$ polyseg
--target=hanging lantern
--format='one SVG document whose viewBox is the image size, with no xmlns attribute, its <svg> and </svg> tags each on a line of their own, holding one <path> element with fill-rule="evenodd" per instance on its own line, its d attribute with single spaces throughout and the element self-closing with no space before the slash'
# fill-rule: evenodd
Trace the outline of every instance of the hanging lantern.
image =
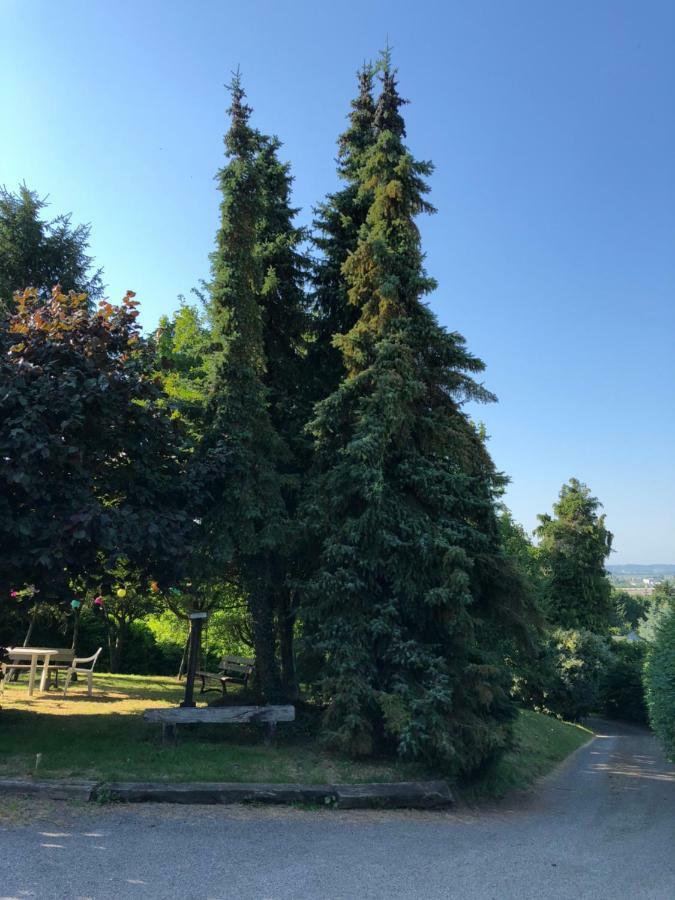
<svg viewBox="0 0 675 900">
<path fill-rule="evenodd" d="M 156 581 L 152 581 L 150 584 L 150 589 L 152 593 L 159 593 L 160 589 L 159 585 Z"/>
<path fill-rule="evenodd" d="M 103 607 L 103 599 L 101 596 L 97 596 L 93 601 L 93 605 L 96 607 L 101 608 Z"/>
<path fill-rule="evenodd" d="M 70 604 L 72 609 L 76 610 L 81 606 L 81 602 L 77 599 L 73 599 Z"/>
<path fill-rule="evenodd" d="M 127 592 L 125 588 L 119 588 L 116 593 L 119 598 L 123 598 L 126 596 Z"/>
</svg>

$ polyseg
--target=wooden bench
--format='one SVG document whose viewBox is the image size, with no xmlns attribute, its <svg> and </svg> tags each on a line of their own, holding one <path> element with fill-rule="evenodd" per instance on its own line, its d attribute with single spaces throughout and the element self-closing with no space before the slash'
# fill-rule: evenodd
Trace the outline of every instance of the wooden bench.
<svg viewBox="0 0 675 900">
<path fill-rule="evenodd" d="M 246 687 L 255 669 L 255 660 L 239 656 L 225 655 L 218 666 L 218 672 L 214 673 L 206 671 L 197 671 L 195 676 L 201 679 L 201 695 L 210 691 L 218 690 L 218 688 L 206 688 L 207 681 L 218 681 L 224 697 L 227 690 L 227 683 L 241 684 Z"/>
<path fill-rule="evenodd" d="M 58 671 L 68 669 L 74 657 L 74 650 L 66 648 L 59 648 L 50 655 L 48 666 L 48 676 L 47 689 L 53 684 L 58 687 Z M 21 648 L 13 648 L 9 654 L 9 660 L 2 665 L 7 674 L 8 680 L 15 680 L 22 671 L 29 671 L 31 667 L 30 654 L 23 652 Z"/>
<path fill-rule="evenodd" d="M 291 705 L 270 705 L 266 706 L 240 706 L 173 708 L 158 708 L 146 709 L 143 714 L 143 720 L 162 724 L 162 741 L 176 738 L 176 726 L 191 724 L 228 724 L 261 723 L 266 726 L 266 741 L 272 740 L 277 722 L 291 722 L 295 720 L 295 707 Z"/>
<path fill-rule="evenodd" d="M 60 671 L 66 672 L 72 666 L 75 655 L 75 651 L 71 649 L 59 649 L 56 655 L 51 656 L 49 663 L 48 672 L 47 691 L 52 685 L 58 689 L 58 676 Z"/>
</svg>

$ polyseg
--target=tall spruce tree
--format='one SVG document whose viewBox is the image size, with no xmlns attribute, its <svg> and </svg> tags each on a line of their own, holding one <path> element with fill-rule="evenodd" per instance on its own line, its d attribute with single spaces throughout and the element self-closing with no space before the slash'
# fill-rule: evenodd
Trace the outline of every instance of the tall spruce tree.
<svg viewBox="0 0 675 900">
<path fill-rule="evenodd" d="M 365 221 L 370 203 L 370 194 L 360 182 L 359 173 L 368 152 L 375 142 L 373 85 L 374 67 L 365 63 L 358 72 L 359 92 L 352 102 L 348 128 L 338 139 L 337 171 L 339 176 L 345 183 L 342 189 L 329 195 L 315 210 L 314 229 L 314 243 L 320 252 L 312 273 L 314 310 L 315 342 L 310 350 L 308 370 L 313 380 L 316 398 L 321 399 L 336 388 L 344 373 L 342 354 L 332 343 L 334 335 L 346 333 L 356 322 L 359 310 L 348 302 L 346 283 L 342 273 L 342 267 L 348 257 L 356 248 L 359 232 Z"/>
<path fill-rule="evenodd" d="M 291 178 L 287 167 L 277 159 L 278 143 L 250 126 L 250 112 L 238 73 L 232 82 L 231 125 L 225 139 L 228 162 L 218 175 L 221 192 L 221 224 L 212 258 L 211 313 L 214 338 L 218 347 L 211 390 L 203 458 L 214 475 L 210 488 L 216 505 L 204 526 L 216 549 L 215 559 L 235 570 L 248 600 L 252 620 L 259 682 L 269 702 L 287 694 L 292 674 L 292 617 L 289 625 L 287 582 L 289 552 L 294 536 L 292 521 L 297 486 L 296 439 L 308 414 L 302 410 L 300 369 L 305 328 L 302 283 L 306 264 L 299 248 L 304 234 L 291 224 L 296 211 L 290 207 Z M 282 621 L 281 643 L 284 648 L 284 686 L 276 651 L 278 619 Z"/>
<path fill-rule="evenodd" d="M 573 477 L 569 483 L 562 486 L 559 497 L 553 508 L 553 516 L 545 514 L 539 516 L 540 523 L 535 532 L 540 539 L 539 552 L 546 579 L 548 615 L 552 623 L 566 629 L 584 628 L 599 633 L 608 633 L 612 615 L 611 586 L 605 568 L 605 563 L 611 551 L 612 535 L 605 526 L 605 516 L 599 513 L 601 505 L 598 499 L 592 496 L 588 487 Z"/>
<path fill-rule="evenodd" d="M 467 351 L 462 336 L 443 330 L 422 299 L 436 284 L 425 272 L 416 215 L 433 210 L 425 198 L 431 164 L 414 160 L 406 147 L 395 76 L 386 54 L 382 65 L 382 89 L 373 117 L 379 133 L 358 171 L 359 200 L 368 199 L 368 212 L 355 249 L 341 268 L 349 300 L 358 317 L 351 331 L 335 340 L 347 372 L 336 390 L 317 406 L 312 426 L 317 460 L 305 503 L 306 523 L 317 542 L 318 569 L 304 586 L 303 609 L 307 639 L 323 653 L 322 691 L 326 700 L 325 733 L 331 744 L 360 755 L 379 747 L 395 747 L 399 754 L 442 762 L 456 770 L 471 770 L 506 745 L 512 714 L 503 667 L 484 650 L 485 632 L 499 616 L 506 631 L 522 612 L 520 606 L 516 577 L 502 578 L 509 565 L 501 550 L 494 500 L 502 486 L 481 436 L 461 407 L 466 400 L 489 401 L 494 399 L 474 378 L 484 365 Z"/>
<path fill-rule="evenodd" d="M 264 275 L 259 298 L 262 314 L 262 328 L 266 367 L 264 380 L 268 393 L 268 408 L 272 426 L 283 441 L 284 451 L 277 460 L 281 491 L 287 517 L 287 528 L 283 552 L 275 553 L 273 586 L 283 692 L 285 696 L 292 697 L 297 693 L 293 641 L 296 615 L 293 586 L 299 572 L 297 512 L 302 473 L 308 468 L 311 447 L 305 429 L 311 410 L 311 384 L 306 376 L 307 338 L 309 326 L 307 303 L 304 286 L 309 270 L 309 261 L 304 248 L 307 232 L 293 223 L 298 211 L 291 204 L 292 177 L 289 163 L 280 161 L 278 154 L 281 144 L 277 138 L 261 135 L 259 159 L 263 203 L 258 235 L 258 250 L 261 269 Z"/>
</svg>

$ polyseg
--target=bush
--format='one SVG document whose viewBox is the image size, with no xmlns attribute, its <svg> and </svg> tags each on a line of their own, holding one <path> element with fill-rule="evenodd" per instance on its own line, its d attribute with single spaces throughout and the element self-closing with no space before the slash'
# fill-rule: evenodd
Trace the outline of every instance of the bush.
<svg viewBox="0 0 675 900">
<path fill-rule="evenodd" d="M 604 688 L 613 657 L 607 640 L 585 629 L 567 630 L 557 629 L 546 637 L 517 681 L 517 691 L 522 702 L 529 706 L 555 715 L 569 721 L 577 721 L 591 712 L 601 710 L 604 704 Z"/>
<path fill-rule="evenodd" d="M 669 610 L 664 614 L 656 628 L 653 644 L 649 647 L 645 669 L 645 678 L 646 698 L 651 726 L 663 742 L 668 753 L 675 758 L 675 602 L 671 602 Z"/>
<path fill-rule="evenodd" d="M 612 647 L 612 660 L 607 671 L 603 688 L 606 714 L 613 718 L 640 723 L 647 723 L 647 713 L 643 683 L 643 671 L 647 648 L 643 642 L 615 641 Z"/>
</svg>

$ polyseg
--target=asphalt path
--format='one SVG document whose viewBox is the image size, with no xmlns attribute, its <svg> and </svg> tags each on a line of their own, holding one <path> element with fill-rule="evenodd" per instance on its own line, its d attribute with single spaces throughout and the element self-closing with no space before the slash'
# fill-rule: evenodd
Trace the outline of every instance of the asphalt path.
<svg viewBox="0 0 675 900">
<path fill-rule="evenodd" d="M 76 807 L 64 804 L 35 809 L 4 802 L 0 828 L 0 900 L 99 900 L 137 898 L 152 900 L 311 900 L 421 898 L 425 900 L 530 900 L 576 898 L 675 900 L 675 767 L 666 762 L 653 736 L 638 728 L 595 722 L 598 736 L 534 789 L 488 809 L 430 813 L 308 811 L 274 808 L 143 806 Z"/>
</svg>

